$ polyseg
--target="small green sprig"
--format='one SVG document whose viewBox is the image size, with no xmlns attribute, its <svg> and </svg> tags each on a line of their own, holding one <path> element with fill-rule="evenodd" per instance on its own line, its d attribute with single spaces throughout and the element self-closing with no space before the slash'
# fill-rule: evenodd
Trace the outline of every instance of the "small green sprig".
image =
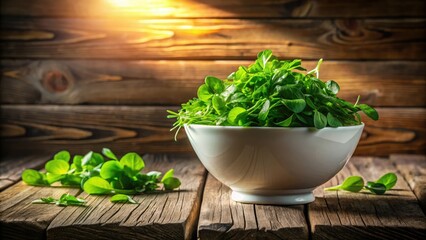
<svg viewBox="0 0 426 240">
<path fill-rule="evenodd" d="M 78 198 L 68 193 L 64 193 L 59 199 L 55 199 L 52 197 L 48 197 L 42 198 L 32 201 L 33 204 L 55 204 L 58 206 L 85 206 L 86 200 L 79 198 Z"/>
<path fill-rule="evenodd" d="M 331 80 L 324 82 L 319 79 L 319 69 L 322 59 L 318 63 L 316 68 L 308 72 L 302 66 L 301 60 L 280 60 L 272 54 L 272 50 L 265 50 L 259 53 L 254 63 L 247 67 L 241 66 L 224 80 L 211 76 L 206 77 L 204 83 L 198 88 L 197 97 L 183 103 L 181 109 L 176 112 L 168 110 L 168 118 L 175 118 L 176 120 L 171 130 L 177 129 L 176 134 L 184 124 L 195 124 L 229 126 L 254 126 L 277 127 L 311 127 L 319 129 L 326 127 L 335 127 L 355 125 L 361 124 L 361 118 L 358 112 L 362 111 L 373 120 L 378 120 L 379 116 L 375 109 L 365 104 L 358 104 L 359 99 L 353 104 L 337 97 L 340 87 L 335 81 Z"/>
<path fill-rule="evenodd" d="M 359 192 L 363 189 L 369 190 L 371 192 L 378 195 L 382 195 L 388 190 L 392 189 L 395 185 L 397 181 L 397 177 L 395 173 L 386 173 L 385 175 L 381 176 L 378 180 L 374 182 L 369 180 L 365 186 L 364 181 L 362 177 L 358 176 L 351 176 L 345 179 L 342 184 L 326 188 L 323 190 L 330 191 L 335 191 L 342 190 L 352 192 Z"/>
<path fill-rule="evenodd" d="M 135 200 L 132 199 L 129 195 L 121 194 L 117 194 L 113 196 L 110 199 L 111 202 L 121 203 L 125 203 L 138 204 Z"/>
<path fill-rule="evenodd" d="M 104 148 L 102 154 L 91 151 L 83 156 L 79 155 L 75 155 L 70 163 L 71 157 L 68 151 L 61 151 L 54 155 L 53 159 L 49 161 L 45 164 L 46 173 L 27 168 L 22 174 L 23 181 L 29 185 L 38 186 L 48 186 L 57 185 L 82 188 L 86 193 L 98 195 L 112 194 L 136 194 L 155 191 L 162 185 L 165 190 L 172 190 L 178 188 L 181 184 L 180 180 L 174 176 L 174 170 L 170 169 L 162 177 L 162 173 L 157 171 L 152 171 L 145 174 L 140 172 L 145 168 L 145 164 L 143 160 L 137 153 L 131 152 L 126 154 L 119 159 L 110 149 Z"/>
</svg>

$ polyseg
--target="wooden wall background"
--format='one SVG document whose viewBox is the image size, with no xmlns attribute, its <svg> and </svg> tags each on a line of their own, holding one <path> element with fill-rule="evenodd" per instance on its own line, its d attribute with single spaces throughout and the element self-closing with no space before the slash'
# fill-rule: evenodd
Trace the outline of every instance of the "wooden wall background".
<svg viewBox="0 0 426 240">
<path fill-rule="evenodd" d="M 99 150 L 105 146 L 120 152 L 132 150 L 142 152 L 186 152 L 192 150 L 182 133 L 178 142 L 173 142 L 173 134 L 169 132 L 171 121 L 166 118 L 166 109 L 176 109 L 179 104 L 194 96 L 205 75 L 213 75 L 224 78 L 242 64 L 247 64 L 254 59 L 258 51 L 269 48 L 282 58 L 302 58 L 308 68 L 314 67 L 316 59 L 325 58 L 320 74 L 323 80 L 333 79 L 339 82 L 343 90 L 339 96 L 353 102 L 360 93 L 361 101 L 377 107 L 381 118 L 377 123 L 366 119 L 366 127 L 356 155 L 387 155 L 391 153 L 426 153 L 426 32 L 426 0 L 360 0 L 356 1 L 322 0 L 223 0 L 159 0 L 90 0 L 1 0 L 1 84 L 0 88 L 1 114 L 1 140 L 2 152 L 50 152 L 63 149 L 84 153 L 90 149 Z"/>
</svg>

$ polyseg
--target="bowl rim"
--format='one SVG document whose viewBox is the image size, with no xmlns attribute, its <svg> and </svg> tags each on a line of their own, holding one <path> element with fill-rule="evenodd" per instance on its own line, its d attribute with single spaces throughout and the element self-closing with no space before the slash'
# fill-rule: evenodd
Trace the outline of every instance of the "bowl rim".
<svg viewBox="0 0 426 240">
<path fill-rule="evenodd" d="M 242 126 L 225 126 L 197 124 L 184 124 L 185 129 L 190 126 L 193 126 L 197 128 L 207 128 L 228 129 L 256 129 L 277 130 L 287 130 L 287 131 L 291 130 L 295 131 L 300 130 L 306 131 L 304 130 L 319 130 L 317 131 L 324 130 L 331 130 L 346 129 L 346 130 L 363 128 L 365 125 L 362 121 L 361 124 L 357 125 L 346 126 L 336 127 L 325 127 L 321 129 L 318 129 L 314 127 L 263 127 L 253 126 L 255 127 L 250 126 L 246 127 Z"/>
</svg>

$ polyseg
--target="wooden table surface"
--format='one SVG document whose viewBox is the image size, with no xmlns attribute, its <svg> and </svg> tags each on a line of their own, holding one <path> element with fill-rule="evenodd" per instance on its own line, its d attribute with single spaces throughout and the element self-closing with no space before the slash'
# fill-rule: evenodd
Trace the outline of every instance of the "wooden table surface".
<svg viewBox="0 0 426 240">
<path fill-rule="evenodd" d="M 111 203 L 108 196 L 90 196 L 78 189 L 37 187 L 28 186 L 20 181 L 20 174 L 24 168 L 41 169 L 50 156 L 38 156 L 10 157 L 2 159 L 0 166 L 0 239 L 240 239 L 426 239 L 426 157 L 418 155 L 392 155 L 388 158 L 360 157 L 353 157 L 344 169 L 331 180 L 315 190 L 316 201 L 307 205 L 284 206 L 242 204 L 230 200 L 230 189 L 208 174 L 196 157 L 187 155 L 145 155 L 144 159 L 150 168 L 164 171 L 173 167 L 176 175 L 183 181 L 180 190 L 170 193 L 137 195 L 133 198 L 139 202 L 139 205 Z M 381 196 L 367 193 L 327 192 L 322 188 L 340 183 L 349 175 L 360 175 L 367 179 L 376 179 L 386 172 L 397 172 L 398 182 L 394 189 Z M 51 196 L 58 197 L 64 193 L 69 193 L 87 200 L 87 207 L 58 207 L 54 205 L 35 205 L 30 202 L 37 198 Z"/>
</svg>

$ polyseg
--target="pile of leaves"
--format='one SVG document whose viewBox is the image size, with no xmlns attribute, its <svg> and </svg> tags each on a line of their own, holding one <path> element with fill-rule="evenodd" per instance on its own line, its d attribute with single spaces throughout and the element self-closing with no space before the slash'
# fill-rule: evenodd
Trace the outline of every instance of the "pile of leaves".
<svg viewBox="0 0 426 240">
<path fill-rule="evenodd" d="M 168 111 L 170 118 L 176 118 L 173 129 L 179 129 L 186 124 L 195 124 L 229 126 L 254 126 L 277 127 L 313 127 L 319 129 L 326 127 L 335 127 L 357 125 L 361 123 L 360 111 L 364 112 L 367 116 L 374 120 L 378 120 L 379 116 L 375 109 L 365 104 L 358 104 L 359 99 L 353 104 L 341 99 L 336 96 L 340 89 L 339 85 L 333 80 L 324 82 L 319 79 L 319 68 L 323 60 L 321 59 L 315 69 L 308 72 L 302 66 L 301 60 L 280 60 L 272 54 L 272 50 L 266 50 L 259 53 L 255 62 L 248 67 L 240 66 L 237 71 L 232 73 L 224 80 L 209 76 L 205 77 L 205 83 L 199 87 L 197 93 L 198 97 L 184 103 L 178 112 Z"/>
<path fill-rule="evenodd" d="M 106 195 L 113 194 L 117 194 L 110 199 L 114 202 L 130 202 L 134 201 L 126 194 L 136 194 L 155 191 L 160 188 L 161 183 L 165 190 L 172 190 L 178 188 L 181 184 L 180 180 L 174 176 L 174 170 L 170 169 L 163 176 L 161 172 L 156 171 L 152 171 L 145 174 L 140 172 L 144 169 L 145 164 L 141 156 L 136 153 L 132 152 L 126 154 L 119 159 L 110 149 L 104 148 L 102 154 L 91 151 L 85 155 L 74 155 L 71 162 L 71 154 L 67 151 L 61 151 L 55 154 L 52 160 L 48 161 L 45 165 L 45 172 L 30 169 L 26 169 L 22 174 L 22 179 L 26 184 L 36 186 L 58 186 L 79 187 L 89 194 Z M 38 199 L 35 203 L 55 203 L 58 205 L 63 205 L 69 202 L 75 203 L 70 205 L 80 205 L 82 200 L 70 198 L 74 196 L 63 196 L 58 200 L 51 198 Z"/>
</svg>

